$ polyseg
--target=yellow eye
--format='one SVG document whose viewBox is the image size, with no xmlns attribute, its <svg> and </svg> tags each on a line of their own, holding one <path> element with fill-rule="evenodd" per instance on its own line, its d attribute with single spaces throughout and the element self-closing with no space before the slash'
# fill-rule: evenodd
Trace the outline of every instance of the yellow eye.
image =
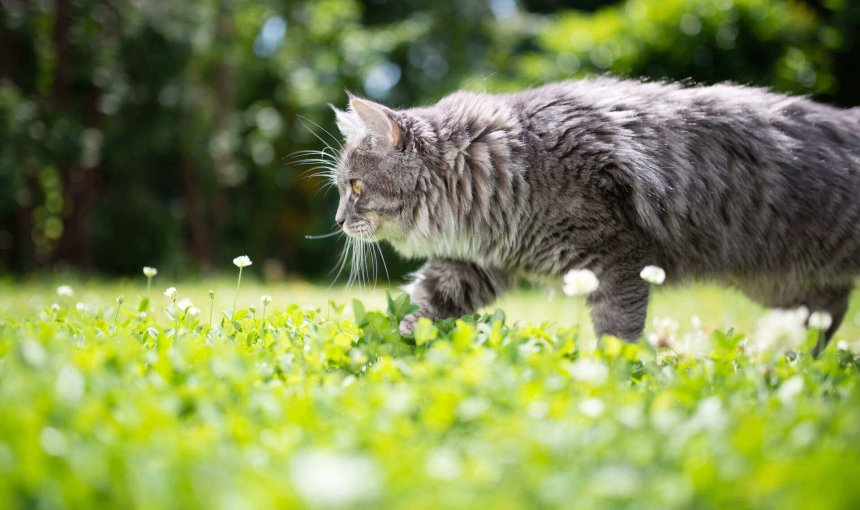
<svg viewBox="0 0 860 510">
<path fill-rule="evenodd" d="M 363 189 L 363 182 L 359 179 L 353 179 L 350 181 L 353 192 L 357 195 L 360 195 Z"/>
</svg>

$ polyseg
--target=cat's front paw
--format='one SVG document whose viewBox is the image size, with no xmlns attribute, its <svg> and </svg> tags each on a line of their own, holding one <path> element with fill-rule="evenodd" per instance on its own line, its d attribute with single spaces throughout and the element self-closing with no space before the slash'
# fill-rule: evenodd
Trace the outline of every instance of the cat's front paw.
<svg viewBox="0 0 860 510">
<path fill-rule="evenodd" d="M 400 334 L 404 336 L 410 337 L 412 336 L 417 322 L 421 315 L 417 313 L 406 316 L 402 319 L 399 325 Z"/>
</svg>

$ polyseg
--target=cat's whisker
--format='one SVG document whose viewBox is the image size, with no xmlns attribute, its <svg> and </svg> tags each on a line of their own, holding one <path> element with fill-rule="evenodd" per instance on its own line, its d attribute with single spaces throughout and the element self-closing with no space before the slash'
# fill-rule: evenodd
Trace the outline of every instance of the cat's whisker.
<svg viewBox="0 0 860 510">
<path fill-rule="evenodd" d="M 390 287 L 390 278 L 389 274 L 382 250 L 380 246 L 377 238 L 373 232 L 371 232 L 370 235 L 372 239 L 374 246 L 379 254 L 383 267 L 386 277 L 386 281 Z"/>
<path fill-rule="evenodd" d="M 349 256 L 351 244 L 351 238 L 347 236 L 343 251 L 342 251 L 339 259 L 337 273 L 329 287 L 330 288 L 335 284 L 345 268 Z M 349 287 L 349 284 L 346 285 Z"/>
<path fill-rule="evenodd" d="M 315 132 L 306 126 L 303 121 L 300 121 L 305 128 L 316 138 L 323 144 L 325 148 L 320 152 L 323 152 L 327 149 L 332 151 L 332 152 L 336 157 L 340 157 L 340 151 L 332 146 Z M 341 143 L 336 140 L 339 145 Z"/>
<path fill-rule="evenodd" d="M 338 138 L 336 137 L 330 132 L 317 123 L 308 118 L 301 116 L 297 116 L 301 119 L 309 122 L 315 126 L 320 129 L 336 142 L 335 143 L 339 145 L 342 151 L 343 146 Z M 326 143 L 327 146 L 330 145 Z"/>
<path fill-rule="evenodd" d="M 305 235 L 305 239 L 313 240 L 327 238 L 332 237 L 343 234 L 342 230 L 338 231 L 336 231 L 325 234 L 315 235 Z"/>
</svg>

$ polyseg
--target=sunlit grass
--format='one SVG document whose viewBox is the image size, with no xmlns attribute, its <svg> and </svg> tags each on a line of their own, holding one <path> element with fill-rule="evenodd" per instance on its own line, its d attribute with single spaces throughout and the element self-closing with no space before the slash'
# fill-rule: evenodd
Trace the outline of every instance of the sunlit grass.
<svg viewBox="0 0 860 510">
<path fill-rule="evenodd" d="M 713 286 L 657 289 L 651 306 L 648 334 L 665 328 L 665 316 L 678 323 L 676 336 L 691 334 L 709 340 L 705 355 L 607 341 L 597 347 L 582 300 L 564 297 L 559 289 L 521 289 L 504 296 L 478 319 L 418 323 L 414 340 L 398 335 L 399 318 L 409 312 L 404 297 L 388 300 L 382 288 L 363 292 L 300 282 L 267 283 L 244 278 L 237 296 L 233 277 L 175 281 L 158 274 L 148 305 L 145 279 L 98 281 L 71 278 L 0 282 L 0 508 L 853 508 L 860 499 L 860 390 L 857 357 L 833 345 L 817 360 L 784 350 L 747 352 L 748 338 L 766 312 L 731 290 Z M 836 341 L 860 338 L 857 298 Z M 178 306 L 160 290 L 176 286 Z M 214 291 L 213 327 L 209 326 L 210 289 Z"/>
</svg>

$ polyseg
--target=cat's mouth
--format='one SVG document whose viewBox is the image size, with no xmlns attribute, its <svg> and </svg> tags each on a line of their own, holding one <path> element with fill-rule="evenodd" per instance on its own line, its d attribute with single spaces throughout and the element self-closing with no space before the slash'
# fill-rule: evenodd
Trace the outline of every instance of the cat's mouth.
<svg viewBox="0 0 860 510">
<path fill-rule="evenodd" d="M 367 241 L 374 240 L 374 228 L 370 221 L 364 220 L 344 224 L 342 228 L 345 233 L 351 237 Z"/>
</svg>

